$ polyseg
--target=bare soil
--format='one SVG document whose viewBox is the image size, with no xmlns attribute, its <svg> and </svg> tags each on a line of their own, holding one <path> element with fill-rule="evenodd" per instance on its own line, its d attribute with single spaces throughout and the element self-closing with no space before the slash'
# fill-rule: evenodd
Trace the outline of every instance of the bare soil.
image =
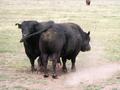
<svg viewBox="0 0 120 90">
<path fill-rule="evenodd" d="M 108 80 L 114 77 L 118 79 L 119 81 L 120 77 L 116 75 L 120 72 L 120 64 L 118 63 L 111 63 L 107 61 L 109 60 L 103 60 L 102 55 L 104 52 L 104 47 L 101 47 L 99 43 L 95 42 L 95 43 L 92 48 L 93 48 L 92 51 L 84 53 L 80 53 L 77 58 L 76 66 L 77 70 L 76 72 L 71 72 L 70 68 L 71 64 L 70 62 L 68 65 L 68 73 L 63 73 L 61 68 L 58 68 L 57 73 L 58 71 L 58 79 L 53 79 L 51 76 L 51 63 L 50 61 L 49 72 L 50 76 L 48 78 L 44 78 L 42 73 L 38 72 L 40 73 L 34 72 L 33 74 L 30 70 L 30 67 L 19 69 L 13 68 L 15 69 L 8 67 L 10 66 L 0 66 L 0 75 L 2 75 L 4 76 L 1 76 L 0 87 L 1 90 L 23 90 L 85 90 L 90 85 L 97 85 L 103 87 L 99 90 L 113 90 L 115 87 L 115 90 L 120 90 L 120 84 L 114 82 L 114 83 L 109 85 L 109 82 Z M 5 56 L 2 54 L 0 58 L 3 59 L 7 59 L 9 60 L 11 58 Z M 96 50 L 97 47 L 99 47 L 99 50 Z M 82 54 L 83 58 L 80 58 Z M 96 90 L 98 89 L 93 89 Z M 106 83 L 107 81 L 108 83 Z M 91 88 L 90 90 L 92 90 Z"/>
</svg>

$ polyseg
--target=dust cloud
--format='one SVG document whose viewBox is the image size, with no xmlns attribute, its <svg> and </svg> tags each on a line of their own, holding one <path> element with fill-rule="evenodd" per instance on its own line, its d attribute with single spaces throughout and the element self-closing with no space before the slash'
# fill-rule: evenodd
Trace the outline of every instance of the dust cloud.
<svg viewBox="0 0 120 90">
<path fill-rule="evenodd" d="M 105 80 L 111 77 L 113 76 L 111 75 L 113 75 L 119 71 L 120 71 L 120 65 L 118 64 L 109 64 L 105 65 L 97 67 L 87 68 L 82 70 L 75 73 L 73 73 L 69 74 L 69 75 L 65 82 L 66 85 L 76 86 L 80 84 L 80 83 L 91 84 L 98 82 L 102 80 Z"/>
</svg>

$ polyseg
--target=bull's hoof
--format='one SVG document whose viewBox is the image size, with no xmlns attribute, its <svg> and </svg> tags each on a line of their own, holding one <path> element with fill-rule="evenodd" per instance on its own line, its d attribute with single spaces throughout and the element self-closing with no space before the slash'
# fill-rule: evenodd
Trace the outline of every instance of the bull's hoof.
<svg viewBox="0 0 120 90">
<path fill-rule="evenodd" d="M 44 77 L 45 78 L 49 77 L 49 75 L 47 74 L 45 74 Z"/>
<path fill-rule="evenodd" d="M 33 68 L 31 69 L 32 73 L 38 70 L 35 68 Z"/>
<path fill-rule="evenodd" d="M 67 73 L 67 69 L 65 68 L 63 68 L 63 72 L 66 73 Z"/>
<path fill-rule="evenodd" d="M 53 79 L 57 79 L 58 78 L 56 74 L 53 74 L 52 77 Z"/>
</svg>

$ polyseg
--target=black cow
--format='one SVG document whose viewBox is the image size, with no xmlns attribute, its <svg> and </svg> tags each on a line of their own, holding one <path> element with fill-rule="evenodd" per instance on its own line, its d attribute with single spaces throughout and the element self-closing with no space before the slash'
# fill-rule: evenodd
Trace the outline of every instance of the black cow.
<svg viewBox="0 0 120 90">
<path fill-rule="evenodd" d="M 69 59 L 71 59 L 72 65 L 71 69 L 72 69 L 74 72 L 76 68 L 75 67 L 76 56 L 77 56 L 80 51 L 85 52 L 85 51 L 89 51 L 91 48 L 89 43 L 90 41 L 90 36 L 89 38 L 90 32 L 87 33 L 83 31 L 81 27 L 76 24 L 72 23 L 64 23 L 62 24 L 58 24 L 58 27 L 61 27 L 59 28 L 65 31 L 65 33 L 67 41 L 65 45 L 64 49 L 61 54 L 62 59 L 63 63 L 63 71 L 66 72 L 67 72 L 66 64 L 66 60 Z"/>
<path fill-rule="evenodd" d="M 56 78 L 57 74 L 56 76 L 56 62 L 59 61 L 61 55 L 63 63 L 63 71 L 66 72 L 67 72 L 66 64 L 66 60 L 69 59 L 71 59 L 72 63 L 72 65 L 71 69 L 74 70 L 75 70 L 75 65 L 76 57 L 80 51 L 86 51 L 90 50 L 90 46 L 89 44 L 90 38 L 89 36 L 90 32 L 87 33 L 82 30 L 77 24 L 71 23 L 63 23 L 57 24 L 53 23 L 51 28 L 48 29 L 41 32 L 41 36 L 40 34 L 37 34 L 29 38 L 36 37 L 38 36 L 39 38 L 36 39 L 36 43 L 37 42 L 39 41 L 39 46 L 41 53 L 41 55 L 45 71 L 45 75 L 43 76 L 47 77 L 48 76 L 47 69 L 47 61 L 49 56 L 53 61 L 53 78 Z M 37 32 L 41 30 L 41 24 L 37 23 L 36 25 L 35 23 L 35 32 Z M 25 39 L 26 42 L 28 39 Z M 36 48 L 38 49 L 38 45 Z M 33 31 L 32 34 L 34 33 Z M 21 26 L 20 24 L 19 26 Z M 31 34 L 30 32 L 29 34 Z M 39 39 L 40 37 L 40 40 Z"/>
<path fill-rule="evenodd" d="M 52 61 L 53 69 L 53 73 L 52 77 L 55 78 L 57 78 L 56 69 L 56 65 L 58 61 L 59 63 L 61 53 L 65 44 L 66 40 L 65 42 L 66 38 L 65 40 L 65 33 L 62 31 L 56 28 L 49 28 L 48 30 L 44 32 L 40 35 L 39 46 L 41 53 L 42 60 L 44 68 L 44 77 L 48 77 L 47 67 L 48 59 L 50 58 Z"/>
<path fill-rule="evenodd" d="M 56 76 L 56 65 L 57 59 L 59 62 L 60 56 L 62 57 L 63 65 L 63 71 L 66 72 L 67 72 L 66 64 L 66 60 L 69 59 L 71 59 L 72 65 L 71 69 L 74 70 L 75 70 L 75 65 L 76 57 L 80 51 L 84 51 L 82 52 L 88 51 L 90 50 L 90 46 L 89 41 L 90 43 L 90 36 L 89 38 L 90 32 L 87 33 L 82 30 L 77 24 L 71 23 L 62 23 L 58 24 L 54 23 L 51 28 L 50 28 L 46 31 L 41 34 L 39 43 L 40 47 L 39 46 L 41 53 L 41 55 L 45 71 L 44 77 L 48 77 L 47 66 L 48 58 L 51 57 L 53 58 L 51 58 L 53 61 L 53 78 L 56 78 L 57 74 Z"/>
<path fill-rule="evenodd" d="M 66 72 L 67 72 L 66 64 L 66 60 L 69 59 L 71 59 L 72 65 L 71 69 L 74 71 L 75 69 L 75 65 L 76 57 L 80 51 L 89 51 L 90 49 L 91 48 L 89 43 L 90 39 L 89 34 L 90 36 L 90 32 L 87 33 L 82 30 L 81 27 L 76 24 L 72 23 L 62 23 L 58 24 L 54 24 L 52 28 L 62 32 L 64 32 L 65 38 L 65 40 L 63 38 L 63 42 L 64 41 L 66 41 L 62 51 L 61 54 L 62 59 L 63 63 L 63 71 Z M 61 43 L 60 41 L 59 44 Z M 59 42 L 59 39 L 58 40 Z"/>
<path fill-rule="evenodd" d="M 26 39 L 23 38 L 25 38 L 33 33 L 38 32 L 37 29 L 38 31 L 37 27 L 39 23 L 39 30 L 41 30 L 47 27 L 53 23 L 55 23 L 53 21 L 43 22 L 40 23 L 36 21 L 24 21 L 20 24 L 17 23 L 16 25 L 18 25 L 18 29 L 19 27 L 22 31 L 22 37 L 21 41 L 24 40 L 24 42 L 23 42 L 26 54 L 30 60 L 31 66 L 31 71 L 35 71 L 36 70 L 34 66 L 34 62 L 37 57 L 39 57 L 38 63 L 40 67 L 41 65 L 42 67 L 41 57 L 40 57 L 39 42 L 39 38 L 40 34 L 35 35 L 30 37 Z"/>
</svg>

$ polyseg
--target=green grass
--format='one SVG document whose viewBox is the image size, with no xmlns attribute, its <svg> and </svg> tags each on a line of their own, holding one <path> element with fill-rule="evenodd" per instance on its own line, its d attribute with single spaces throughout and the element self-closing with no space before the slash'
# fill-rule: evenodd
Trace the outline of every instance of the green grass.
<svg viewBox="0 0 120 90">
<path fill-rule="evenodd" d="M 4 74 L 0 74 L 0 81 L 10 80 L 8 79 L 10 79 L 9 76 L 8 76 Z"/>
<path fill-rule="evenodd" d="M 56 0 L 51 1 L 51 2 L 48 0 L 43 1 L 39 1 L 35 0 L 34 2 L 32 1 L 25 1 L 25 4 L 21 2 L 23 2 L 24 1 L 12 0 L 14 1 L 1 2 L 0 5 L 0 52 L 1 53 L 6 54 L 4 53 L 16 54 L 19 56 L 24 52 L 23 45 L 19 43 L 21 36 L 21 31 L 15 25 L 15 23 L 21 22 L 25 20 L 36 20 L 40 21 L 53 20 L 56 22 L 74 22 L 78 24 L 86 31 L 91 31 L 91 41 L 96 41 L 101 43 L 102 47 L 104 47 L 104 49 L 105 53 L 103 58 L 105 58 L 111 61 L 119 61 L 120 59 L 120 13 L 120 9 L 119 0 L 110 0 L 108 4 L 107 0 L 97 1 L 98 0 L 93 1 L 91 6 L 90 7 L 85 5 L 85 3 L 79 0 L 72 1 L 72 0 L 68 2 L 65 0 L 60 1 Z M 68 3 L 65 4 L 67 5 L 63 4 L 65 2 L 64 1 Z M 20 7 L 19 5 L 20 3 Z"/>
<path fill-rule="evenodd" d="M 101 90 L 102 88 L 102 87 L 95 85 L 87 85 L 89 86 L 85 87 L 85 90 Z"/>
<path fill-rule="evenodd" d="M 28 89 L 22 86 L 16 86 L 11 88 L 13 90 L 26 90 Z"/>
<path fill-rule="evenodd" d="M 27 90 L 27 88 L 21 86 L 9 87 L 11 88 L 4 86 L 1 88 L 0 86 L 0 90 Z"/>
<path fill-rule="evenodd" d="M 6 8 L 1 7 L 0 16 L 1 21 L 0 22 L 0 47 L 0 53 L 7 53 L 5 52 L 14 53 L 19 53 L 19 50 L 21 50 L 22 46 L 19 42 L 19 41 L 21 37 L 21 33 L 14 24 L 18 22 L 21 22 L 25 20 L 37 20 L 39 21 L 54 20 L 57 22 L 74 22 L 78 24 L 87 31 L 91 31 L 92 35 L 92 39 L 99 40 L 105 48 L 106 53 L 104 56 L 109 59 L 112 60 L 118 61 L 120 57 L 120 34 L 119 30 L 120 26 L 120 7 L 117 3 L 113 3 L 111 7 L 111 5 L 112 2 L 116 2 L 111 0 L 111 3 L 109 3 L 108 5 L 106 4 L 97 3 L 97 1 L 93 2 L 93 5 L 89 7 L 87 7 L 80 1 L 77 0 L 73 1 L 75 2 L 71 1 L 65 6 L 62 6 L 63 1 L 55 1 L 54 0 L 55 4 L 56 7 L 58 2 L 59 3 L 57 8 L 48 4 L 49 1 L 47 1 L 39 2 L 40 5 L 38 7 L 36 0 L 34 3 L 31 1 L 30 5 L 36 5 L 35 7 L 33 6 L 32 7 L 27 3 L 27 7 L 28 8 L 24 9 L 25 7 L 24 3 L 21 7 L 21 8 L 16 5 L 14 0 L 14 2 L 12 6 L 12 2 L 8 2 L 11 3 L 10 5 L 6 3 L 5 3 L 4 7 Z M 74 5 L 74 8 L 72 3 L 76 3 L 75 7 Z M 72 10 L 70 9 L 71 5 L 73 7 Z M 43 3 L 45 3 L 47 4 L 45 7 Z M 116 0 L 116 1 L 117 2 L 119 1 Z"/>
</svg>

